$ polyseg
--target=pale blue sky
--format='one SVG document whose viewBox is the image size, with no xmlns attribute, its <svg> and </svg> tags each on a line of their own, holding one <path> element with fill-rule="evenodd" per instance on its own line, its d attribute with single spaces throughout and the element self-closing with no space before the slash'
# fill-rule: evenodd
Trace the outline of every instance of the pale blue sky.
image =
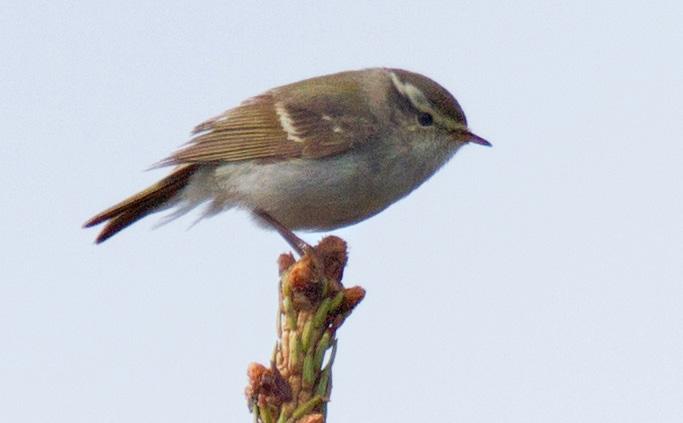
<svg viewBox="0 0 683 423">
<path fill-rule="evenodd" d="M 493 142 L 494 149 L 466 146 L 442 171 L 407 198 L 369 221 L 335 232 L 349 241 L 351 258 L 345 281 L 366 287 L 368 296 L 340 333 L 330 422 L 399 422 L 432 421 L 491 422 L 683 422 L 683 2 L 637 2 L 249 2 L 45 2 L 9 0 L 0 12 L 0 91 L 2 218 L 0 225 L 0 422 L 207 422 L 250 421 L 243 395 L 248 362 L 268 360 L 275 337 L 276 256 L 288 248 L 276 234 L 258 229 L 244 213 L 228 212 L 187 230 L 196 214 L 153 231 L 157 218 L 148 218 L 100 247 L 92 244 L 96 231 L 79 229 L 84 219 L 163 176 L 165 170 L 143 171 L 185 141 L 193 125 L 270 87 L 324 73 L 374 66 L 402 67 L 428 75 L 452 91 L 463 105 L 472 129 Z M 322 235 L 303 234 L 312 243 Z"/>
</svg>

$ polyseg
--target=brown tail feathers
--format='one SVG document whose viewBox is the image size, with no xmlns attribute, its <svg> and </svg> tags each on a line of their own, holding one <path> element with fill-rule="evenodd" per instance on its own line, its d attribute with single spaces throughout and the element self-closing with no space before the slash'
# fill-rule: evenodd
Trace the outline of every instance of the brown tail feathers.
<svg viewBox="0 0 683 423">
<path fill-rule="evenodd" d="M 100 213 L 89 220 L 84 224 L 84 228 L 91 227 L 107 221 L 106 225 L 97 237 L 95 242 L 99 244 L 143 217 L 160 209 L 180 191 L 185 188 L 197 168 L 197 165 L 187 165 L 177 169 L 172 173 L 155 184 Z"/>
</svg>

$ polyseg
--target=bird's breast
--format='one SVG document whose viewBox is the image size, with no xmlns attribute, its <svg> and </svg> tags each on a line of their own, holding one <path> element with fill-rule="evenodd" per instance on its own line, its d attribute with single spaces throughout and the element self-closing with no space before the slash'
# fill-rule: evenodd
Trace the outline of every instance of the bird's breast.
<svg viewBox="0 0 683 423">
<path fill-rule="evenodd" d="M 244 162 L 230 163 L 218 166 L 214 172 L 216 191 L 215 199 L 223 202 L 224 207 L 242 206 L 251 209 L 263 209 L 290 229 L 328 230 L 349 225 L 365 219 L 379 212 L 406 195 L 432 175 L 452 154 L 428 155 L 426 160 L 424 152 L 398 146 L 354 151 L 322 159 L 293 159 L 269 163 Z"/>
</svg>

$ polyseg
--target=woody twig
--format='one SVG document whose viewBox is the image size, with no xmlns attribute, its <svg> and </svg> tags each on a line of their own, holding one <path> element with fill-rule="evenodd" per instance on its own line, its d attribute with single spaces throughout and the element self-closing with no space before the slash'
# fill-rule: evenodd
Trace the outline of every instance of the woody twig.
<svg viewBox="0 0 683 423">
<path fill-rule="evenodd" d="M 332 386 L 332 370 L 337 344 L 337 331 L 365 295 L 364 289 L 360 287 L 345 288 L 341 282 L 347 259 L 346 243 L 339 238 L 331 236 L 323 239 L 319 244 L 296 262 L 291 254 L 282 254 L 279 259 L 280 281 L 279 287 L 278 338 L 269 367 L 253 362 L 248 369 L 249 383 L 245 393 L 256 422 L 269 423 L 317 423 L 326 421 L 326 412 Z"/>
</svg>

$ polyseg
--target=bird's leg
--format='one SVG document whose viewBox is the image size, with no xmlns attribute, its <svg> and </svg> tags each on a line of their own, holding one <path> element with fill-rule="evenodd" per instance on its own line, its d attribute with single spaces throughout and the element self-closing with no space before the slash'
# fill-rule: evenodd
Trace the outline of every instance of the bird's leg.
<svg viewBox="0 0 683 423">
<path fill-rule="evenodd" d="M 254 214 L 261 219 L 273 227 L 301 257 L 307 253 L 313 251 L 313 249 L 310 245 L 300 238 L 288 228 L 282 224 L 266 212 L 262 210 L 253 210 Z"/>
</svg>

